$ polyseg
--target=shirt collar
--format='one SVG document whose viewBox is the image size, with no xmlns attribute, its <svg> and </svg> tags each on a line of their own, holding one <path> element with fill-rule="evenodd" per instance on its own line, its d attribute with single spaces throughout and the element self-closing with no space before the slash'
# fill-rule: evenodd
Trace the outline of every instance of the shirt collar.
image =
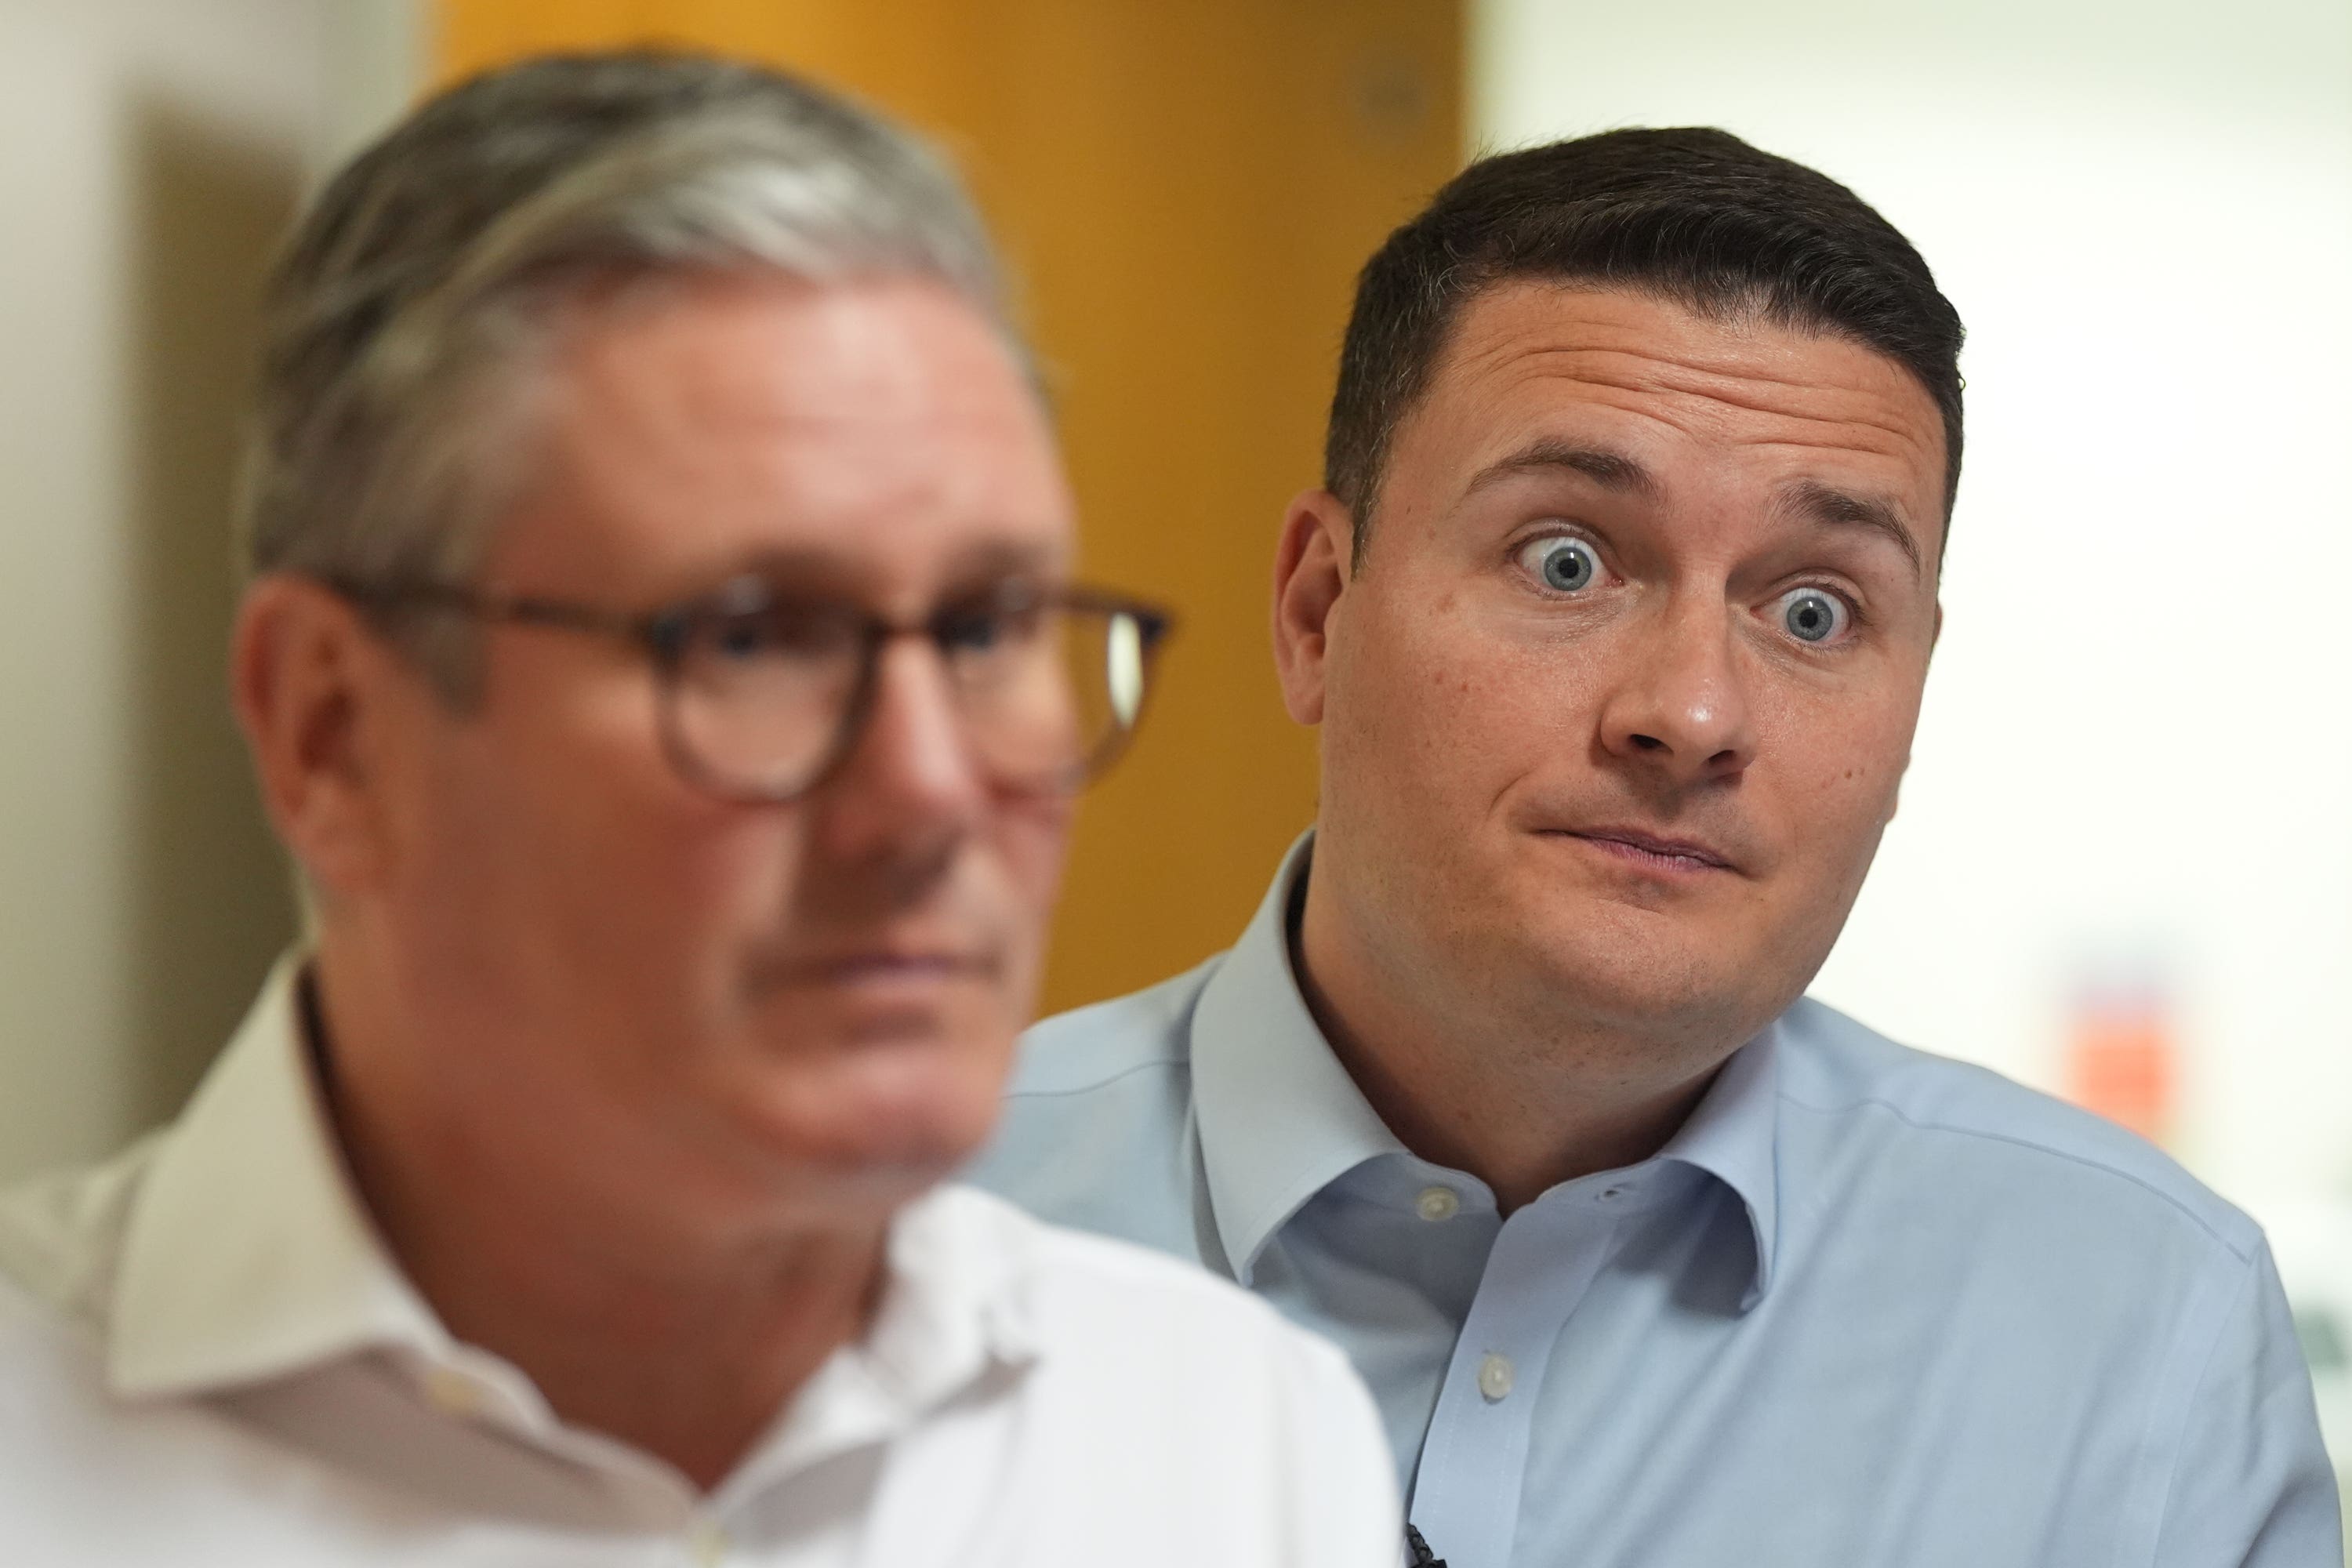
<svg viewBox="0 0 2352 1568">
<path fill-rule="evenodd" d="M 1193 1090 L 1210 1207 L 1234 1276 L 1246 1285 L 1267 1241 L 1315 1194 L 1369 1159 L 1410 1152 L 1381 1120 L 1334 1055 L 1304 1001 L 1290 961 L 1289 912 L 1311 862 L 1312 832 L 1294 843 L 1249 926 L 1204 986 L 1190 1025 Z M 1777 1022 L 1730 1058 L 1688 1119 L 1655 1158 L 1688 1165 L 1716 1177 L 1741 1201 L 1748 1214 L 1757 1268 L 1741 1310 L 1759 1300 L 1769 1285 L 1777 1228 L 1776 1144 L 1778 1119 Z"/>
<path fill-rule="evenodd" d="M 1032 1283 L 1039 1267 L 1034 1221 L 988 1194 L 948 1184 L 917 1198 L 896 1215 L 887 1245 L 888 1278 L 869 1331 L 861 1341 L 840 1348 L 811 1377 L 721 1492 L 746 1490 L 902 1433 L 993 1373 L 1024 1372 L 1042 1354 Z"/>
<path fill-rule="evenodd" d="M 1748 1215 L 1756 1269 L 1739 1307 L 1744 1313 L 1763 1298 L 1771 1282 L 1777 1235 L 1778 1058 L 1780 1026 L 1777 1019 L 1729 1058 L 1719 1070 L 1700 1102 L 1655 1158 L 1686 1164 L 1715 1176 L 1740 1200 Z"/>
<path fill-rule="evenodd" d="M 1015 1368 L 1035 1361 L 1043 1351 L 1031 1286 L 1039 1267 L 1033 1221 L 1000 1200 L 971 1188 L 950 1184 L 935 1189 L 907 1205 L 895 1216 L 887 1244 L 888 1276 L 879 1310 L 859 1350 L 911 1407 L 938 1405 L 992 1367 Z"/>
<path fill-rule="evenodd" d="M 447 1351 L 450 1337 L 393 1263 L 367 1217 L 344 1166 L 314 1079 L 301 1020 L 300 956 L 289 956 L 275 969 L 248 1016 L 176 1122 L 163 1135 L 130 1214 L 112 1300 L 108 1373 L 113 1391 L 127 1396 L 159 1396 L 253 1382 L 363 1348 L 405 1345 L 436 1356 Z"/>
<path fill-rule="evenodd" d="M 1246 1285 L 1266 1241 L 1314 1194 L 1364 1161 L 1405 1151 L 1332 1054 L 1305 1003 L 1290 964 L 1289 910 L 1311 858 L 1311 832 L 1292 846 L 1249 926 L 1204 986 L 1191 1022 L 1193 1090 L 1209 1195 L 1221 1242 L 1235 1278 Z"/>
<path fill-rule="evenodd" d="M 404 1352 L 420 1367 L 463 1365 L 479 1373 L 492 1359 L 457 1344 L 391 1258 L 350 1178 L 317 1080 L 304 1015 L 301 955 L 281 960 L 241 1026 L 178 1121 L 163 1134 L 131 1212 L 113 1290 L 107 1374 L 112 1390 L 126 1397 L 156 1397 L 247 1384 L 370 1350 Z M 1037 1354 L 1026 1282 L 1034 1264 L 1024 1223 L 982 1194 L 943 1188 L 910 1204 L 895 1219 L 887 1247 L 888 1279 L 869 1335 L 846 1351 L 890 1407 L 904 1412 L 940 1404 L 990 1367 L 1024 1365 Z"/>
</svg>

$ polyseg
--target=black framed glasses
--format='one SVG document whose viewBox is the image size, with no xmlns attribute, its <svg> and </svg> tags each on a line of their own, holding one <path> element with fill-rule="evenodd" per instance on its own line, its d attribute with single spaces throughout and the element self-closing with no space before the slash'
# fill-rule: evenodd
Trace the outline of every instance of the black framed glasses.
<svg viewBox="0 0 2352 1568">
<path fill-rule="evenodd" d="M 1141 722 L 1156 654 L 1174 625 L 1167 610 L 1103 590 L 1006 582 L 946 603 L 919 622 L 891 622 L 844 599 L 794 595 L 761 577 L 735 578 L 707 595 L 646 615 L 436 582 L 326 584 L 376 616 L 419 608 L 615 638 L 640 647 L 656 670 L 661 740 L 676 768 L 691 782 L 727 799 L 761 803 L 789 802 L 815 787 L 851 750 L 874 700 L 882 648 L 900 637 L 918 637 L 932 644 L 945 670 L 966 736 L 982 767 L 998 784 L 1031 792 L 1072 793 L 1108 768 Z"/>
</svg>

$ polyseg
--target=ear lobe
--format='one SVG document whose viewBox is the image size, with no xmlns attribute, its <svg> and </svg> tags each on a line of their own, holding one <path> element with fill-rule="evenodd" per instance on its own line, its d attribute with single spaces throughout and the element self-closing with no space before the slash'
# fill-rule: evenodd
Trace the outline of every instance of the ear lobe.
<svg viewBox="0 0 2352 1568">
<path fill-rule="evenodd" d="M 1293 500 L 1286 514 L 1274 567 L 1273 631 L 1276 664 L 1287 711 L 1297 723 L 1314 725 L 1322 721 L 1327 663 L 1333 622 L 1350 577 L 1354 522 L 1347 508 L 1328 491 L 1318 489 L 1302 492 Z"/>
<path fill-rule="evenodd" d="M 383 722 L 384 652 L 350 604 L 315 583 L 284 574 L 265 578 L 249 587 L 239 610 L 232 641 L 230 678 L 233 706 L 250 749 L 264 804 L 276 832 L 314 882 L 328 892 L 351 890 L 376 879 L 389 862 L 388 817 L 379 771 L 370 764 L 375 730 Z"/>
</svg>

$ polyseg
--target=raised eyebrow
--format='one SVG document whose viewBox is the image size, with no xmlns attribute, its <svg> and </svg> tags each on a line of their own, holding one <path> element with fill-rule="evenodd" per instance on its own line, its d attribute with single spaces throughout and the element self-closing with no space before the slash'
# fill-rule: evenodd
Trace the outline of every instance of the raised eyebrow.
<svg viewBox="0 0 2352 1568">
<path fill-rule="evenodd" d="M 1856 528 L 1885 537 L 1896 546 L 1910 563 L 1916 576 L 1925 576 L 1926 562 L 1918 542 L 1904 521 L 1900 509 L 1883 499 L 1846 491 L 1810 479 L 1789 487 L 1782 494 L 1783 505 L 1804 519 L 1835 528 Z"/>
<path fill-rule="evenodd" d="M 1554 468 L 1577 473 L 1608 490 L 1630 494 L 1655 503 L 1663 498 L 1663 488 L 1654 476 L 1637 459 L 1620 450 L 1578 442 L 1543 437 L 1487 466 L 1474 476 L 1464 491 L 1465 497 L 1521 473 Z"/>
</svg>

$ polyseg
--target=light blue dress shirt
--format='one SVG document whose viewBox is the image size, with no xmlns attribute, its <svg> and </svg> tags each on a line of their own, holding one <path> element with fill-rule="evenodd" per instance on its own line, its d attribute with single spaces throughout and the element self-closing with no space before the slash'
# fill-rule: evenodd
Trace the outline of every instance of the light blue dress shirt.
<svg viewBox="0 0 2352 1568">
<path fill-rule="evenodd" d="M 1031 1033 L 998 1139 L 973 1177 L 1046 1216 L 1174 1251 L 1242 1281 L 1347 1349 L 1380 1401 L 1418 1528 L 1449 1568 L 1932 1568 L 2341 1567 L 2339 1506 L 2285 1300 L 2259 1228 L 2137 1137 L 1983 1070 L 1899 1047 L 1820 1004 L 1801 1002 L 1729 1060 L 1686 1125 L 1650 1161 L 1560 1184 L 1504 1219 L 1482 1182 L 1412 1155 L 1381 1122 L 1333 1056 L 1302 1001 L 1288 959 L 1288 913 L 1311 840 L 1302 840 L 1234 950 L 1153 989 L 1052 1019 Z"/>
</svg>

